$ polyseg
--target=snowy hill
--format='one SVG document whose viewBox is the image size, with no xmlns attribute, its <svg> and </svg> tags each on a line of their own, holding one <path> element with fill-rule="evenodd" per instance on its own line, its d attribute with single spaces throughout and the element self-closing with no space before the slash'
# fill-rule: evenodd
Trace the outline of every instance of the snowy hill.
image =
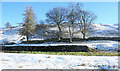
<svg viewBox="0 0 120 71">
<path fill-rule="evenodd" d="M 24 38 L 23 37 L 19 35 L 19 29 L 23 27 L 15 27 L 17 28 L 5 29 L 6 28 L 0 29 L 0 44 L 5 43 L 12 42 L 17 43 L 21 40 L 20 39 Z"/>
<path fill-rule="evenodd" d="M 109 37 L 118 36 L 118 25 L 116 24 L 92 24 L 91 27 L 92 29 L 88 31 L 90 32 L 90 34 L 86 36 L 89 37 L 97 37 L 95 36 L 100 37 Z M 2 28 L 0 30 L 0 44 L 7 42 L 12 42 L 17 43 L 25 36 L 21 36 L 20 37 L 19 32 L 18 30 L 23 27 L 17 27 L 15 28 L 8 29 Z M 82 34 L 81 33 L 77 33 L 76 35 L 75 33 L 75 37 L 82 37 Z M 55 27 L 53 27 L 49 29 L 54 30 L 56 31 L 58 29 Z M 38 39 L 43 39 L 43 37 L 41 37 Z M 39 35 L 41 36 L 40 33 Z M 44 38 L 46 37 L 45 35 Z M 40 31 L 39 29 L 38 31 Z M 92 30 L 92 32 L 90 31 Z M 35 37 L 34 39 L 36 39 Z"/>
<path fill-rule="evenodd" d="M 92 37 L 94 36 L 101 37 L 110 37 L 114 36 L 112 37 L 118 36 L 118 25 L 116 24 L 92 24 L 92 26 L 90 26 L 95 28 L 91 28 L 95 31 L 91 33 L 93 35 L 89 35 Z"/>
</svg>

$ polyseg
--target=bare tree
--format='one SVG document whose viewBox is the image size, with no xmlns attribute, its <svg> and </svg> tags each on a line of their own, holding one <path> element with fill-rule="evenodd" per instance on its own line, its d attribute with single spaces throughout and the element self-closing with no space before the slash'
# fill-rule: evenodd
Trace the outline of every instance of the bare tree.
<svg viewBox="0 0 120 71">
<path fill-rule="evenodd" d="M 93 15 L 95 14 L 89 11 L 82 10 L 78 10 L 77 17 L 78 23 L 80 30 L 83 35 L 83 39 L 85 39 L 86 35 L 86 34 L 90 28 L 90 25 L 93 23 L 97 16 Z"/>
<path fill-rule="evenodd" d="M 45 20 L 51 24 L 56 24 L 59 31 L 58 35 L 58 39 L 61 40 L 62 36 L 62 28 L 61 24 L 64 22 L 66 13 L 66 9 L 62 7 L 55 7 L 57 8 L 53 8 L 53 9 L 48 11 L 46 14 L 47 19 Z"/>
</svg>

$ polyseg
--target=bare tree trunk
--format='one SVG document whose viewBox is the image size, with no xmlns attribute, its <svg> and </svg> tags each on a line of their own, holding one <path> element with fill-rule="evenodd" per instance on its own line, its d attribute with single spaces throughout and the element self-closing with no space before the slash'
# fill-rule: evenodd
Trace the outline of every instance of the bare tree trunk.
<svg viewBox="0 0 120 71">
<path fill-rule="evenodd" d="M 86 36 L 84 32 L 83 34 L 83 38 L 85 41 L 85 36 Z"/>
<path fill-rule="evenodd" d="M 72 43 L 72 36 L 70 34 L 70 43 Z"/>
<path fill-rule="evenodd" d="M 60 42 L 61 38 L 58 34 L 58 39 Z"/>
<path fill-rule="evenodd" d="M 86 33 L 85 35 L 84 31 L 81 31 L 82 35 L 83 35 L 83 39 L 85 39 Z"/>
<path fill-rule="evenodd" d="M 29 36 L 27 35 L 26 34 L 27 42 L 29 40 Z"/>
<path fill-rule="evenodd" d="M 70 42 L 72 42 L 72 34 L 70 29 L 70 25 L 69 28 L 69 32 Z"/>
<path fill-rule="evenodd" d="M 59 24 L 58 25 L 59 32 L 58 35 L 58 40 L 61 40 L 62 36 L 61 38 L 62 31 Z"/>
<path fill-rule="evenodd" d="M 86 35 L 85 36 L 86 31 L 86 27 L 85 24 L 86 26 L 85 19 L 83 19 L 84 23 L 84 29 L 83 38 L 85 41 L 85 37 Z"/>
</svg>

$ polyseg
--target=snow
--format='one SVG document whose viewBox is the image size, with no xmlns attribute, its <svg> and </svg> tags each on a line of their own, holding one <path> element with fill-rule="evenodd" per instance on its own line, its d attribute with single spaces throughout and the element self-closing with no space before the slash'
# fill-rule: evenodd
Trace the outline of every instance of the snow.
<svg viewBox="0 0 120 71">
<path fill-rule="evenodd" d="M 16 27 L 18 28 L 5 29 L 0 30 L 0 44 L 9 43 L 7 42 L 12 42 L 16 43 L 20 41 L 24 36 L 19 35 L 19 31 L 18 30 L 23 27 Z"/>
<path fill-rule="evenodd" d="M 117 69 L 118 67 L 118 57 L 116 56 L 80 56 L 64 55 L 54 55 L 38 54 L 25 54 L 9 53 L 0 53 L 0 69 L 102 69 L 100 68 L 105 69 Z"/>
<path fill-rule="evenodd" d="M 98 41 L 89 41 L 81 42 L 81 44 L 85 44 L 89 47 L 94 49 L 106 51 L 111 51 L 116 52 L 114 51 L 118 50 L 118 41 L 114 41 L 104 40 L 100 40 Z"/>
<path fill-rule="evenodd" d="M 118 25 L 116 24 L 92 24 L 91 27 L 94 32 L 93 32 L 89 35 L 87 36 L 91 37 L 95 36 L 94 37 L 100 36 L 98 37 L 115 37 L 116 36 L 117 38 L 118 34 Z M 92 28 L 93 27 L 95 28 Z"/>
</svg>

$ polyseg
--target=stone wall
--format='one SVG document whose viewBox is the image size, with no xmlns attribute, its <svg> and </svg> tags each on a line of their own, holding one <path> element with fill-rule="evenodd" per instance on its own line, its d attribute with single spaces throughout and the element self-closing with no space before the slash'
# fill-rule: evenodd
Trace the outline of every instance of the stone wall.
<svg viewBox="0 0 120 71">
<path fill-rule="evenodd" d="M 57 52 L 88 52 L 88 47 L 86 46 L 78 45 L 80 46 L 76 45 L 60 45 L 58 46 L 3 46 L 3 51 L 43 51 L 48 52 L 46 51 Z"/>
</svg>

